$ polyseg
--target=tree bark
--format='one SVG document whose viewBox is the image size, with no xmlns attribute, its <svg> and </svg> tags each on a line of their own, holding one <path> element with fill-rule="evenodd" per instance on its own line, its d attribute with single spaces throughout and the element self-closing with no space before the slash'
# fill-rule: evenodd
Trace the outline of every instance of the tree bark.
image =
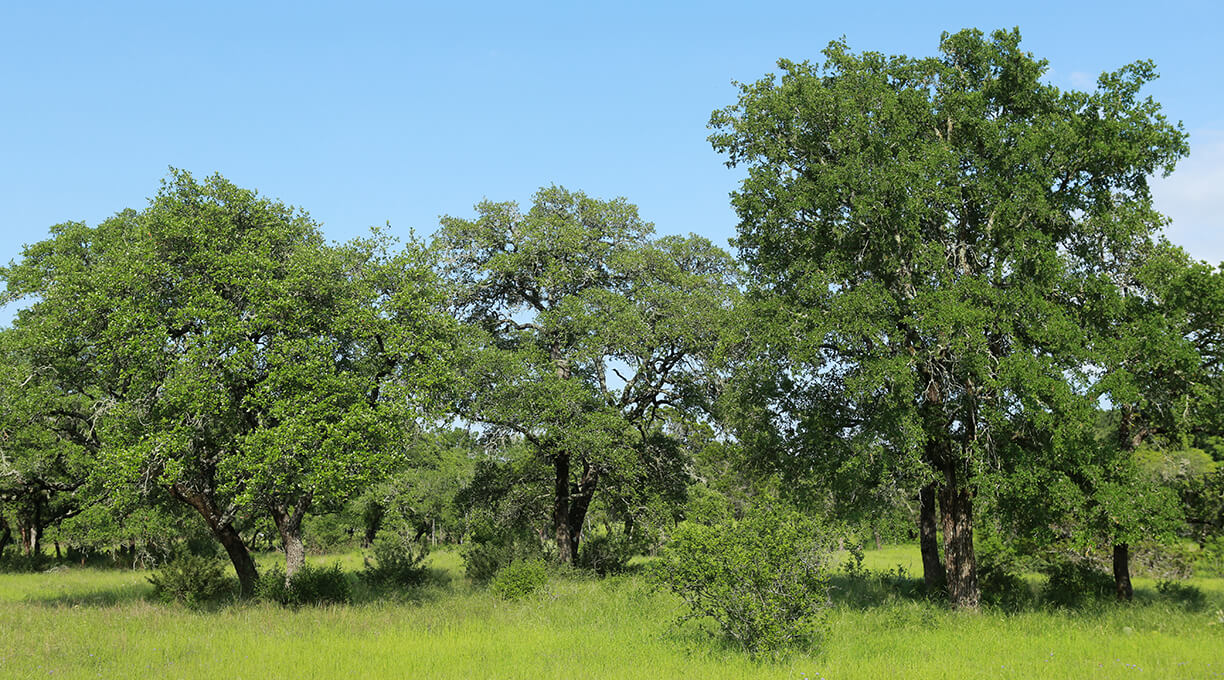
<svg viewBox="0 0 1224 680">
<path fill-rule="evenodd" d="M 924 583 L 928 591 L 933 592 L 941 590 L 946 586 L 946 572 L 939 553 L 939 542 L 937 530 L 936 484 L 931 483 L 922 487 L 919 493 L 919 540 L 923 566 L 923 575 Z"/>
<path fill-rule="evenodd" d="M 980 599 L 980 591 L 977 579 L 976 560 L 973 543 L 972 496 L 970 489 L 960 486 L 955 461 L 944 464 L 944 483 L 938 494 L 942 518 L 942 527 L 944 539 L 945 569 L 949 599 L 952 606 L 958 609 L 977 609 Z"/>
<path fill-rule="evenodd" d="M 584 470 L 576 489 L 571 492 L 571 505 L 569 514 L 570 532 L 570 539 L 574 557 L 578 558 L 585 520 L 593 495 L 599 474 L 588 462 L 584 462 Z"/>
<path fill-rule="evenodd" d="M 305 551 L 302 536 L 302 522 L 312 500 L 307 496 L 298 500 L 296 508 L 285 504 L 273 503 L 269 504 L 269 510 L 281 538 L 286 561 L 286 585 L 305 565 Z"/>
<path fill-rule="evenodd" d="M 570 484 L 569 478 L 570 464 L 569 454 L 563 453 L 557 453 L 554 457 L 555 487 L 554 508 L 553 516 L 555 537 L 558 551 L 558 561 L 562 564 L 573 564 L 576 556 L 576 552 L 570 532 L 571 523 L 570 518 L 570 500 L 569 496 Z"/>
<path fill-rule="evenodd" d="M 204 494 L 196 492 L 181 484 L 175 484 L 170 487 L 171 494 L 197 511 L 204 519 L 210 531 L 226 550 L 239 580 L 241 596 L 246 597 L 253 595 L 258 578 L 257 568 L 246 545 L 230 521 L 224 520 L 211 498 Z"/>
<path fill-rule="evenodd" d="M 1113 544 L 1113 557 L 1112 561 L 1116 596 L 1119 601 L 1130 601 L 1133 597 L 1133 587 L 1131 581 L 1129 567 L 1129 545 L 1125 543 Z"/>
<path fill-rule="evenodd" d="M 10 526 L 4 518 L 5 517 L 0 516 L 0 557 L 3 557 L 3 554 L 8 545 L 12 542 L 12 532 Z"/>
<path fill-rule="evenodd" d="M 598 471 L 588 463 L 584 463 L 583 473 L 577 485 L 570 483 L 571 457 L 565 453 L 559 453 L 554 456 L 555 492 L 553 517 L 555 538 L 558 546 L 558 561 L 563 564 L 574 564 L 578 556 L 584 523 L 598 480 Z"/>
<path fill-rule="evenodd" d="M 1129 545 L 1125 543 L 1115 543 L 1113 547 L 1112 562 L 1116 596 L 1119 601 L 1130 601 L 1133 596 L 1133 589 L 1130 577 L 1129 564 Z M 1135 426 L 1135 412 L 1132 406 L 1124 405 L 1121 410 L 1119 424 L 1119 444 L 1121 449 L 1126 452 L 1132 452 L 1141 445 L 1145 435 L 1142 429 Z"/>
</svg>

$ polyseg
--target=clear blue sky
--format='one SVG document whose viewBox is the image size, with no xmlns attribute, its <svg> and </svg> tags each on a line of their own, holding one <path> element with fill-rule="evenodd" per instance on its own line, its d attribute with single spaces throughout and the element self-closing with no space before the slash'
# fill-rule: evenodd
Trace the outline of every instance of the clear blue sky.
<svg viewBox="0 0 1224 680">
<path fill-rule="evenodd" d="M 934 55 L 941 30 L 1020 26 L 1026 49 L 1050 61 L 1049 80 L 1060 87 L 1089 87 L 1097 74 L 1141 57 L 1155 60 L 1163 76 L 1149 91 L 1191 134 L 1192 154 L 1171 180 L 1157 184 L 1158 205 L 1175 220 L 1170 237 L 1213 264 L 1224 260 L 1224 241 L 1217 228 L 1224 210 L 1224 11 L 1214 2 L 915 2 L 469 3 L 175 3 L 4 2 L 0 10 L 0 262 L 19 256 L 21 245 L 43 239 L 50 225 L 71 219 L 95 223 L 123 208 L 143 206 L 171 164 L 201 175 L 218 171 L 237 183 L 307 209 L 333 239 L 345 239 L 390 220 L 394 232 L 432 234 L 440 214 L 468 215 L 480 199 L 528 201 L 535 188 L 555 182 L 600 197 L 627 196 L 662 233 L 695 232 L 725 244 L 736 223 L 726 197 L 738 180 L 705 141 L 709 112 L 734 101 L 733 80 L 754 80 L 772 69 L 777 58 L 816 59 L 826 42 L 844 35 L 855 50 Z"/>
</svg>

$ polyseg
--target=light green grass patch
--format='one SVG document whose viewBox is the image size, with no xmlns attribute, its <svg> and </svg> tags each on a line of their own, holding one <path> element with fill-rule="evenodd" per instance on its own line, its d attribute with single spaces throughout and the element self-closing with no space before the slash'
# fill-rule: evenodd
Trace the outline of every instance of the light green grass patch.
<svg viewBox="0 0 1224 680">
<path fill-rule="evenodd" d="M 430 556 L 430 565 L 446 574 L 413 600 L 291 610 L 260 603 L 235 604 L 209 612 L 153 603 L 144 598 L 150 590 L 143 572 L 69 569 L 43 574 L 0 575 L 0 677 L 5 678 L 386 678 L 908 678 L 1224 678 L 1224 625 L 1214 610 L 1224 607 L 1224 583 L 1196 581 L 1212 599 L 1207 611 L 1187 612 L 1141 588 L 1142 601 L 1129 606 L 1109 603 L 1088 611 L 962 614 L 929 602 L 897 600 L 869 608 L 839 603 L 831 610 L 831 633 L 823 650 L 756 662 L 708 637 L 697 624 L 674 627 L 680 604 L 668 594 L 654 592 L 636 575 L 611 579 L 555 578 L 545 589 L 521 601 L 505 602 L 465 583 L 457 554 L 439 551 Z M 880 569 L 893 568 L 899 552 L 868 553 L 864 564 Z M 337 560 L 327 555 L 311 562 L 325 566 Z M 359 568 L 361 562 L 340 558 L 345 567 Z"/>
</svg>

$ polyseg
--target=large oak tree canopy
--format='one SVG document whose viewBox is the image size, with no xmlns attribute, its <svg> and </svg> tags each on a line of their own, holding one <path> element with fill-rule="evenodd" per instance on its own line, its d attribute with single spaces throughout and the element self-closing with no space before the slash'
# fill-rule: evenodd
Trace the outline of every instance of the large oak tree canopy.
<svg viewBox="0 0 1224 680">
<path fill-rule="evenodd" d="M 126 210 L 94 227 L 73 223 L 52 228 L 52 238 L 26 248 L 22 261 L 3 271 L 8 295 L 31 302 L 18 313 L 14 329 L 33 368 L 30 378 L 70 394 L 78 421 L 90 423 L 96 436 L 95 476 L 114 497 L 165 491 L 197 511 L 230 555 L 245 593 L 253 590 L 256 568 L 233 523 L 240 513 L 270 512 L 284 541 L 289 574 L 302 564 L 301 521 L 308 509 L 326 509 L 385 470 L 432 388 L 446 381 L 453 325 L 424 251 L 413 244 L 397 253 L 381 235 L 343 245 L 326 245 L 317 224 L 304 213 L 237 187 L 218 175 L 199 182 L 186 172 L 174 171 L 143 211 Z"/>
<path fill-rule="evenodd" d="M 774 388 L 775 403 L 801 404 L 806 411 L 783 419 L 783 438 L 814 466 L 836 466 L 849 455 L 884 447 L 901 469 L 925 470 L 918 482 L 938 486 L 949 592 L 955 605 L 974 607 L 978 599 L 972 542 L 972 502 L 976 475 L 1024 439 L 1022 429 L 1055 426 L 1054 414 L 1087 392 L 1093 349 L 1082 323 L 1085 310 L 1115 285 L 1118 266 L 1144 254 L 1164 219 L 1152 209 L 1147 177 L 1170 169 L 1187 150 L 1185 136 L 1140 89 L 1156 75 L 1152 63 L 1138 62 L 1101 76 L 1094 92 L 1062 91 L 1044 82 L 1046 63 L 1021 50 L 1018 30 L 985 35 L 969 30 L 943 37 L 937 58 L 853 54 L 843 41 L 829 44 L 824 65 L 780 61 L 780 73 L 742 86 L 738 103 L 712 114 L 712 145 L 748 174 L 731 199 L 740 219 L 737 242 L 759 298 L 779 300 L 772 308 L 789 332 L 776 334 L 796 368 L 786 375 L 797 384 Z M 784 393 L 793 389 L 820 396 L 806 401 Z"/>
<path fill-rule="evenodd" d="M 558 187 L 540 189 L 526 213 L 513 203 L 479 203 L 475 220 L 445 217 L 435 243 L 446 279 L 453 285 L 459 314 L 481 331 L 479 348 L 463 371 L 468 380 L 459 409 L 462 417 L 526 440 L 533 450 L 554 468 L 553 521 L 559 560 L 570 563 L 577 557 L 585 516 L 597 491 L 683 485 L 685 481 L 666 430 L 670 418 L 702 406 L 705 368 L 736 299 L 736 268 L 729 255 L 698 236 L 652 238 L 653 229 L 624 198 L 604 201 Z"/>
</svg>

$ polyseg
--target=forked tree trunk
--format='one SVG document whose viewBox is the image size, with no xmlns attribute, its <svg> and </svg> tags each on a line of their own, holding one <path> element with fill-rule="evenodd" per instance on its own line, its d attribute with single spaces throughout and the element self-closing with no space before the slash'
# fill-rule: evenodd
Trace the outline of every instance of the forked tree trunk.
<svg viewBox="0 0 1224 680">
<path fill-rule="evenodd" d="M 555 487 L 554 510 L 553 514 L 555 539 L 558 547 L 558 561 L 563 564 L 574 564 L 578 557 L 583 527 L 598 479 L 598 472 L 588 463 L 584 463 L 583 473 L 577 485 L 571 484 L 570 477 L 571 460 L 569 454 L 559 453 L 554 456 Z"/>
<path fill-rule="evenodd" d="M 977 609 L 980 599 L 980 592 L 977 577 L 976 560 L 973 543 L 972 498 L 971 491 L 960 484 L 954 461 L 944 465 L 944 483 L 939 492 L 939 502 L 942 518 L 942 527 L 944 539 L 945 571 L 949 600 L 953 607 L 959 609 Z"/>
<path fill-rule="evenodd" d="M 1125 543 L 1113 544 L 1113 557 L 1112 561 L 1116 596 L 1119 601 L 1129 601 L 1134 597 L 1129 568 L 1129 545 Z"/>
<path fill-rule="evenodd" d="M 226 550 L 239 581 L 241 596 L 246 597 L 253 595 L 258 578 L 257 568 L 243 540 L 230 521 L 224 519 L 211 498 L 206 495 L 196 492 L 181 484 L 175 484 L 170 487 L 171 494 L 197 511 L 204 519 L 210 531 Z"/>
<path fill-rule="evenodd" d="M 302 523 L 311 501 L 310 496 L 299 499 L 297 507 L 292 507 L 286 504 L 273 503 L 269 504 L 269 510 L 281 538 L 286 561 L 286 585 L 305 565 L 305 552 L 302 534 Z"/>
<path fill-rule="evenodd" d="M 922 487 L 919 493 L 919 537 L 923 568 L 924 583 L 928 591 L 932 592 L 942 590 L 946 584 L 945 567 L 940 557 L 937 527 L 936 486 L 933 482 Z"/>
</svg>

